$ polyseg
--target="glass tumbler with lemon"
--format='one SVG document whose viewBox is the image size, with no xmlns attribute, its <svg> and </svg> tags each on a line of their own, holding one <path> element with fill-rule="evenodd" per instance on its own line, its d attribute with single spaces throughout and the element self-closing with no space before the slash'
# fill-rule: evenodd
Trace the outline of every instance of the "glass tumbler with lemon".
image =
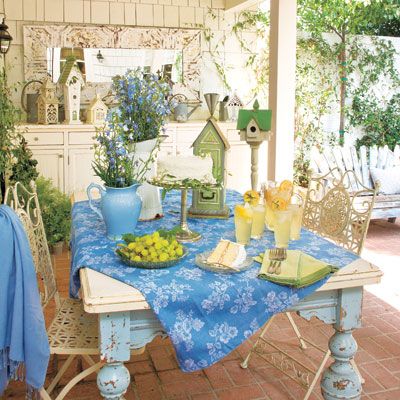
<svg viewBox="0 0 400 400">
<path fill-rule="evenodd" d="M 236 241 L 241 244 L 247 245 L 250 241 L 252 225 L 253 215 L 253 211 L 249 203 L 244 205 L 236 205 L 234 211 L 235 233 L 236 237 Z"/>
<path fill-rule="evenodd" d="M 248 190 L 244 195 L 244 202 L 250 205 L 252 209 L 253 215 L 251 233 L 251 238 L 256 239 L 260 239 L 263 235 L 265 223 L 265 206 L 263 200 L 262 201 L 258 192 L 253 190 Z"/>
<path fill-rule="evenodd" d="M 292 213 L 291 225 L 290 232 L 290 240 L 299 240 L 301 231 L 302 224 L 303 210 L 303 200 L 300 195 L 294 194 L 292 198 L 291 204 L 289 204 L 288 208 Z"/>
<path fill-rule="evenodd" d="M 271 199 L 271 207 L 273 211 L 274 217 L 274 232 L 276 247 L 281 248 L 287 248 L 289 243 L 292 219 L 292 212 L 289 207 L 290 200 L 293 192 L 293 185 L 291 181 L 284 180 L 279 186 L 278 190 Z"/>
</svg>

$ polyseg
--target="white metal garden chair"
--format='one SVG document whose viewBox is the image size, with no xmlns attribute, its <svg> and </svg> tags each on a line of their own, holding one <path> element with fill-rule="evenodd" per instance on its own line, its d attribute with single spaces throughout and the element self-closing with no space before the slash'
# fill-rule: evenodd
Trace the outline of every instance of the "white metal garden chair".
<svg viewBox="0 0 400 400">
<path fill-rule="evenodd" d="M 50 396 L 64 374 L 70 366 L 76 356 L 81 356 L 90 366 L 74 377 L 61 391 L 55 400 L 62 400 L 73 387 L 84 378 L 100 369 L 104 362 L 94 362 L 91 356 L 99 355 L 98 340 L 98 327 L 96 315 L 87 314 L 83 309 L 82 302 L 78 300 L 60 298 L 56 285 L 55 277 L 47 242 L 35 186 L 33 183 L 28 191 L 22 184 L 18 183 L 6 191 L 6 202 L 18 215 L 24 227 L 29 240 L 37 275 L 42 307 L 44 308 L 54 299 L 56 309 L 55 316 L 47 330 L 50 347 L 50 353 L 54 355 L 67 355 L 66 360 L 49 385 L 46 389 L 42 388 L 40 392 L 41 397 L 46 400 L 51 400 Z"/>
<path fill-rule="evenodd" d="M 307 229 L 334 242 L 344 248 L 360 255 L 363 247 L 373 208 L 377 190 L 366 187 L 357 177 L 354 171 L 347 171 L 343 173 L 336 167 L 324 175 L 311 177 L 305 203 L 303 217 L 303 226 Z M 300 349 L 306 349 L 308 345 L 320 351 L 323 355 L 322 360 L 316 371 L 300 362 L 270 340 L 264 336 L 273 321 L 274 316 L 267 322 L 256 342 L 241 365 L 243 368 L 247 368 L 252 353 L 256 353 L 266 361 L 294 380 L 307 390 L 303 400 L 308 400 L 331 354 L 329 349 L 325 350 L 303 336 L 290 313 L 286 312 L 287 317 L 299 341 Z M 280 353 L 280 357 L 267 357 L 262 350 L 266 343 Z M 307 379 L 302 373 L 290 374 L 287 369 L 293 370 L 297 364 L 301 364 L 302 369 L 307 371 Z M 363 384 L 364 382 L 354 360 L 351 360 L 353 367 L 360 377 Z"/>
</svg>

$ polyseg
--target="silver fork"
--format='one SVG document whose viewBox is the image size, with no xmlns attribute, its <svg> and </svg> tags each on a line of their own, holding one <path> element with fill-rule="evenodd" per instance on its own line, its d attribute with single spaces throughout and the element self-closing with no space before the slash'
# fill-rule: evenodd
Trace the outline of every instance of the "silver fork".
<svg viewBox="0 0 400 400">
<path fill-rule="evenodd" d="M 280 250 L 282 250 L 278 248 L 274 248 L 269 250 L 269 260 L 270 260 L 268 269 L 268 273 L 275 273 L 277 266 L 278 262 L 280 259 Z"/>
<path fill-rule="evenodd" d="M 276 260 L 277 265 L 275 267 L 274 273 L 278 275 L 281 273 L 281 262 L 285 260 L 287 256 L 287 253 L 285 248 L 278 248 L 277 251 Z"/>
</svg>

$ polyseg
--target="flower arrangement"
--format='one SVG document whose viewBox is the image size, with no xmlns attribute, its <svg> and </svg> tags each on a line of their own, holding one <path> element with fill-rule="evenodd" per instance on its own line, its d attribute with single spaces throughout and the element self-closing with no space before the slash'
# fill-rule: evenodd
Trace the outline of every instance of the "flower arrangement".
<svg viewBox="0 0 400 400">
<path fill-rule="evenodd" d="M 171 112 L 169 104 L 167 99 L 170 93 L 169 85 L 159 80 L 158 76 L 153 74 L 145 74 L 139 69 L 129 70 L 122 76 L 114 76 L 112 87 L 119 106 L 108 111 L 105 126 L 97 129 L 96 137 L 95 154 L 93 165 L 93 169 L 96 175 L 100 177 L 107 187 L 128 187 L 135 183 L 140 183 L 144 181 L 146 173 L 150 169 L 159 148 L 159 139 L 155 146 L 145 160 L 143 155 L 137 156 L 136 151 L 137 143 L 148 140 L 158 139 L 168 116 Z"/>
<path fill-rule="evenodd" d="M 166 120 L 171 111 L 168 98 L 171 94 L 170 86 L 154 74 L 144 74 L 140 68 L 133 70 L 129 70 L 122 76 L 117 75 L 113 79 L 112 89 L 119 104 L 117 112 L 112 113 L 109 122 L 110 129 L 120 133 L 125 143 L 131 144 L 157 138 L 163 130 Z"/>
</svg>

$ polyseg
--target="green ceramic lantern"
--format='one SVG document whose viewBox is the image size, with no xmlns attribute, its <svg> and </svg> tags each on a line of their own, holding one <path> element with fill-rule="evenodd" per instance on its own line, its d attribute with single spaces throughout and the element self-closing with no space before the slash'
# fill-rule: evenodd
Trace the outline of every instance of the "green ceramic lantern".
<svg viewBox="0 0 400 400">
<path fill-rule="evenodd" d="M 189 217 L 206 218 L 229 218 L 229 209 L 225 204 L 226 158 L 226 152 L 230 147 L 229 143 L 219 128 L 217 123 L 214 119 L 210 118 L 192 146 L 194 155 L 202 156 L 209 155 L 213 158 L 213 175 L 216 180 L 222 183 L 222 188 L 207 190 L 193 190 L 192 205 L 189 210 Z"/>
</svg>

